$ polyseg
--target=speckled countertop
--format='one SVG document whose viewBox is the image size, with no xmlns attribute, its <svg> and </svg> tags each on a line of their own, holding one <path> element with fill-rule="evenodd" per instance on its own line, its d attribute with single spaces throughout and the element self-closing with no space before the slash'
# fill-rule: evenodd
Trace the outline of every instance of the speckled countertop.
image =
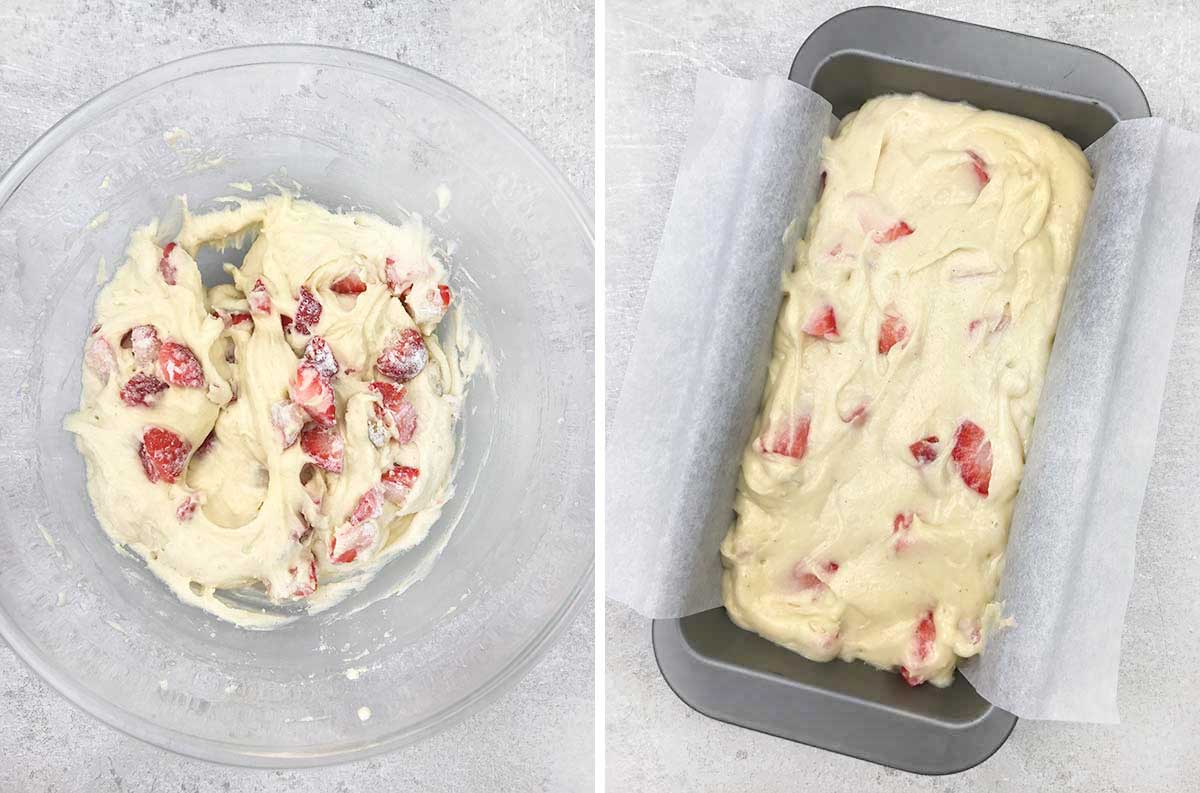
<svg viewBox="0 0 1200 793">
<path fill-rule="evenodd" d="M 1127 614 L 1119 701 L 1124 723 L 1108 726 L 1021 721 L 997 755 L 965 774 L 936 778 L 906 774 L 714 721 L 689 709 L 666 687 L 653 660 L 648 621 L 616 603 L 607 604 L 606 775 L 611 792 L 752 790 L 756 793 L 950 791 L 1194 791 L 1200 778 L 1200 597 L 1200 501 L 1195 484 L 1200 475 L 1200 404 L 1194 395 L 1200 364 L 1200 248 L 1194 244 L 1190 277 L 1176 334 L 1154 465 L 1138 531 L 1140 537 L 1165 533 L 1179 551 L 1171 558 L 1157 558 L 1139 549 L 1137 574 Z M 612 414 L 667 210 L 690 118 L 695 72 L 702 68 L 744 77 L 765 73 L 785 75 L 798 46 L 824 20 L 857 4 L 824 0 L 806 2 L 609 0 L 607 11 L 607 403 Z M 1040 3 L 935 0 L 891 4 L 1099 49 L 1124 65 L 1141 82 L 1156 116 L 1200 132 L 1200 61 L 1194 57 L 1200 31 L 1192 3 L 1118 0 L 1044 0 Z"/>
<path fill-rule="evenodd" d="M 513 121 L 562 169 L 590 207 L 594 190 L 593 117 L 593 9 L 587 0 L 528 0 L 387 2 L 378 0 L 307 2 L 302 12 L 289 0 L 171 0 L 149 3 L 138 0 L 29 0 L 0 6 L 0 168 L 6 168 L 38 135 L 85 100 L 125 78 L 166 61 L 206 50 L 247 43 L 296 42 L 339 45 L 392 57 L 439 76 L 476 95 Z M 478 715 L 419 745 L 370 760 L 320 770 L 260 771 L 224 767 L 185 759 L 128 737 L 87 716 L 50 689 L 0 641 L 0 791 L 26 793 L 37 791 L 320 791 L 324 793 L 390 790 L 457 791 L 590 791 L 593 787 L 593 609 L 588 605 L 550 651 L 516 687 Z"/>
</svg>

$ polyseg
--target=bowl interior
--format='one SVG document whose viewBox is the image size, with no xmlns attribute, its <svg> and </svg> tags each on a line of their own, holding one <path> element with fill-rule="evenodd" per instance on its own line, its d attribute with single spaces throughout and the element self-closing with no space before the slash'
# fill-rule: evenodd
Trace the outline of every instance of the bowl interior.
<svg viewBox="0 0 1200 793">
<path fill-rule="evenodd" d="M 161 745 L 211 759 L 268 764 L 321 762 L 379 750 L 421 736 L 471 708 L 525 667 L 565 617 L 591 566 L 592 248 L 589 228 L 571 191 L 522 137 L 475 101 L 425 74 L 371 56 L 317 47 L 264 47 L 221 51 L 169 64 L 123 84 L 75 113 L 31 149 L 0 184 L 1 422 L 7 428 L 0 451 L 0 629 L 26 660 L 65 694 L 110 723 Z M 134 556 L 114 548 L 92 515 L 81 458 L 61 421 L 78 406 L 82 349 L 97 292 L 122 259 L 129 232 L 157 216 L 168 226 L 178 217 L 176 196 L 186 195 L 193 212 L 217 207 L 219 196 L 270 194 L 281 186 L 330 208 L 364 209 L 396 222 L 408 211 L 419 213 L 450 248 L 451 283 L 468 325 L 482 338 L 489 362 L 473 381 L 462 420 L 456 495 L 425 542 L 394 560 L 365 589 L 327 611 L 268 632 L 242 630 L 178 601 Z"/>
</svg>

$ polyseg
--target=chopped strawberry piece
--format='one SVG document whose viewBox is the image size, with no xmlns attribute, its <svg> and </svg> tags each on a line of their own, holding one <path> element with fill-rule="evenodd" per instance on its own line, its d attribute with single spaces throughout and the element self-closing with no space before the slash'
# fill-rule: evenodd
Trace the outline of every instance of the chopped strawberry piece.
<svg viewBox="0 0 1200 793">
<path fill-rule="evenodd" d="M 156 377 L 137 371 L 120 390 L 120 399 L 129 406 L 139 406 L 150 407 L 156 402 L 159 394 L 167 389 L 168 385 Z"/>
<path fill-rule="evenodd" d="M 449 285 L 441 284 L 437 286 L 438 292 L 443 308 L 448 308 L 451 302 L 452 294 Z"/>
<path fill-rule="evenodd" d="M 297 370 L 296 377 L 290 387 L 291 400 L 302 406 L 315 421 L 322 426 L 332 426 L 336 420 L 336 409 L 333 388 L 328 379 L 324 377 L 312 366 L 302 362 Z"/>
<path fill-rule="evenodd" d="M 390 258 L 385 258 L 385 275 L 389 288 L 393 294 L 403 297 L 411 289 L 413 282 L 412 273 L 400 267 L 394 259 Z"/>
<path fill-rule="evenodd" d="M 140 366 L 150 366 L 158 359 L 161 345 L 156 328 L 152 325 L 139 325 L 131 329 L 130 334 L 131 346 L 136 363 Z"/>
<path fill-rule="evenodd" d="M 233 312 L 228 315 L 229 319 L 229 324 L 236 325 L 246 322 L 252 322 L 252 317 L 250 313 L 244 312 Z"/>
<path fill-rule="evenodd" d="M 160 427 L 151 426 L 144 429 L 139 450 L 139 456 L 147 478 L 152 482 L 174 483 L 183 472 L 191 447 L 189 443 L 171 431 Z"/>
<path fill-rule="evenodd" d="M 293 326 L 293 318 L 287 315 L 280 315 L 280 323 L 282 331 L 286 335 L 290 332 Z"/>
<path fill-rule="evenodd" d="M 885 230 L 874 232 L 872 236 L 873 241 L 881 244 L 893 242 L 901 238 L 912 234 L 915 230 L 905 222 L 901 221 Z"/>
<path fill-rule="evenodd" d="M 803 458 L 807 450 L 811 419 L 809 415 L 802 415 L 785 422 L 769 437 L 765 434 L 759 438 L 759 447 L 762 452 L 777 454 L 799 460 Z"/>
<path fill-rule="evenodd" d="M 925 682 L 924 678 L 909 671 L 907 667 L 901 666 L 900 670 L 900 674 L 906 683 L 911 687 L 916 687 L 921 685 Z"/>
<path fill-rule="evenodd" d="M 382 512 L 382 487 L 374 486 L 364 493 L 349 518 L 349 522 L 353 525 L 358 525 L 379 517 Z"/>
<path fill-rule="evenodd" d="M 194 495 L 189 495 L 179 506 L 176 511 L 177 519 L 181 522 L 187 522 L 193 517 L 199 502 L 198 498 Z"/>
<path fill-rule="evenodd" d="M 170 385 L 195 388 L 204 387 L 205 381 L 202 366 L 196 357 L 188 347 L 174 342 L 167 342 L 161 345 L 158 356 L 159 365 L 163 377 Z"/>
<path fill-rule="evenodd" d="M 827 573 L 832 574 L 837 572 L 840 566 L 837 562 L 829 561 L 825 563 L 824 567 Z"/>
<path fill-rule="evenodd" d="M 940 442 L 938 436 L 931 435 L 914 442 L 908 447 L 912 455 L 919 465 L 925 465 L 934 461 L 938 455 L 937 444 Z"/>
<path fill-rule="evenodd" d="M 986 185 L 990 180 L 989 174 L 984 160 L 977 154 L 973 151 L 966 151 L 971 160 L 973 169 L 981 187 Z"/>
<path fill-rule="evenodd" d="M 88 342 L 84 357 L 86 366 L 102 381 L 107 382 L 109 376 L 116 368 L 117 364 L 115 354 L 112 347 L 107 340 L 100 336 L 92 336 Z"/>
<path fill-rule="evenodd" d="M 304 355 L 304 362 L 316 369 L 318 373 L 327 378 L 333 378 L 339 371 L 339 365 L 328 342 L 320 336 L 315 336 L 307 344 Z"/>
<path fill-rule="evenodd" d="M 848 414 L 841 417 L 844 423 L 860 426 L 865 423 L 868 413 L 869 402 L 865 400 L 856 405 Z"/>
<path fill-rule="evenodd" d="M 376 406 L 376 416 L 384 420 L 392 429 L 393 434 L 401 445 L 409 443 L 415 434 L 417 427 L 417 412 L 415 406 L 405 398 L 405 388 L 383 381 L 375 381 L 368 386 L 370 390 L 380 395 L 382 404 Z"/>
<path fill-rule="evenodd" d="M 298 439 L 308 416 L 307 412 L 302 406 L 290 401 L 284 400 L 271 404 L 271 422 L 280 432 L 282 448 L 286 449 L 291 447 Z"/>
<path fill-rule="evenodd" d="M 913 520 L 913 513 L 897 513 L 893 521 L 893 534 L 900 533 L 911 528 Z"/>
<path fill-rule="evenodd" d="M 936 639 L 936 628 L 932 611 L 928 611 L 923 616 L 917 626 L 915 633 L 915 654 L 918 659 L 925 660 L 929 657 Z"/>
<path fill-rule="evenodd" d="M 256 280 L 253 286 L 246 296 L 252 313 L 263 314 L 269 314 L 272 309 L 272 302 L 267 288 L 261 278 Z"/>
<path fill-rule="evenodd" d="M 349 295 L 353 295 L 360 294 L 366 291 L 366 285 L 360 277 L 355 273 L 350 273 L 334 281 L 330 286 L 331 291 L 338 294 Z"/>
<path fill-rule="evenodd" d="M 171 255 L 173 251 L 177 246 L 175 242 L 169 242 L 163 247 L 161 257 L 158 266 L 159 271 L 165 281 L 169 285 L 175 285 L 177 273 L 175 266 L 170 260 Z"/>
<path fill-rule="evenodd" d="M 369 519 L 359 523 L 345 523 L 338 527 L 331 538 L 329 551 L 331 562 L 335 564 L 344 564 L 352 562 L 357 558 L 360 552 L 370 548 L 374 543 L 378 534 L 378 529 L 374 521 Z"/>
<path fill-rule="evenodd" d="M 376 361 L 376 367 L 381 375 L 400 383 L 410 382 L 422 372 L 428 361 L 428 352 L 420 332 L 413 328 L 404 328 L 397 336 L 394 342 L 381 352 Z"/>
<path fill-rule="evenodd" d="M 960 476 L 967 487 L 985 497 L 989 495 L 989 487 L 992 468 L 992 444 L 987 440 L 984 430 L 970 420 L 964 420 L 956 430 L 951 457 L 959 472 Z"/>
<path fill-rule="evenodd" d="M 321 427 L 314 424 L 310 424 L 301 431 L 300 440 L 302 450 L 318 467 L 333 473 L 341 473 L 343 465 L 344 445 L 340 434 L 334 427 Z"/>
<path fill-rule="evenodd" d="M 878 353 L 885 356 L 895 345 L 900 344 L 908 338 L 908 328 L 902 317 L 888 314 L 881 324 L 878 345 Z"/>
<path fill-rule="evenodd" d="M 206 437 L 195 451 L 193 457 L 202 457 L 208 453 L 216 442 L 216 434 L 214 428 Z"/>
<path fill-rule="evenodd" d="M 289 567 L 289 574 L 293 575 L 295 584 L 289 596 L 295 599 L 305 598 L 312 595 L 318 587 L 317 561 L 314 556 L 306 567 L 306 574 L 302 577 L 296 574 L 299 570 L 295 567 Z"/>
<path fill-rule="evenodd" d="M 369 390 L 376 393 L 380 396 L 383 408 L 390 413 L 398 411 L 405 397 L 406 391 L 404 387 L 395 385 L 385 381 L 374 381 L 368 385 Z"/>
<path fill-rule="evenodd" d="M 369 441 L 377 448 L 381 448 L 385 446 L 389 439 L 390 433 L 387 422 L 383 419 L 383 411 L 380 406 L 374 405 L 374 415 L 368 417 L 367 424 L 367 433 Z"/>
<path fill-rule="evenodd" d="M 814 310 L 802 328 L 803 332 L 808 335 L 835 341 L 839 336 L 835 312 L 831 305 L 823 305 Z"/>
<path fill-rule="evenodd" d="M 299 297 L 296 313 L 293 319 L 293 327 L 296 333 L 308 335 L 319 322 L 322 312 L 322 307 L 313 294 L 306 286 L 300 286 Z"/>
<path fill-rule="evenodd" d="M 402 505 L 406 500 L 420 473 L 418 468 L 400 465 L 396 465 L 384 472 L 381 477 L 381 487 L 385 498 L 390 502 L 396 505 Z"/>
</svg>

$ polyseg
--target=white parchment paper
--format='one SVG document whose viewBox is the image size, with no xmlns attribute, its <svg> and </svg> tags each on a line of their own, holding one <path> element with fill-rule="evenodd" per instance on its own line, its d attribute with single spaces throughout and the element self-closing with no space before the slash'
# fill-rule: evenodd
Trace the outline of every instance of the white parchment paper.
<svg viewBox="0 0 1200 793">
<path fill-rule="evenodd" d="M 1125 609 L 1132 580 L 1135 533 L 1153 451 L 1172 335 L 1179 308 L 1200 187 L 1200 138 L 1154 118 L 1122 122 L 1086 151 L 1097 181 L 1065 301 L 1016 508 L 1000 595 L 1016 625 L 995 635 L 983 655 L 962 669 L 984 697 L 1023 718 L 1116 722 L 1116 684 Z M 719 544 L 729 527 L 741 456 L 760 403 L 783 273 L 791 264 L 791 247 L 816 198 L 821 140 L 836 124 L 827 102 L 803 87 L 775 77 L 748 81 L 702 73 L 698 83 L 693 125 L 607 447 L 606 593 L 651 618 L 678 617 L 721 605 Z"/>
</svg>

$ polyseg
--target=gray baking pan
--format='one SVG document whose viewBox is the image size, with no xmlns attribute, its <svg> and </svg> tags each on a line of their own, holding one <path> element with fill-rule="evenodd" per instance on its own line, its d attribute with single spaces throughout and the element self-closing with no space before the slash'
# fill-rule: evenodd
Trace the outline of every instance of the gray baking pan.
<svg viewBox="0 0 1200 793">
<path fill-rule="evenodd" d="M 908 687 L 899 676 L 858 663 L 814 663 L 735 626 L 719 608 L 678 620 L 655 620 L 651 633 L 661 673 L 677 695 L 696 710 L 717 719 L 902 770 L 925 774 L 951 774 L 978 765 L 999 749 L 1013 729 L 1017 718 L 985 701 L 960 674 L 949 688 Z M 880 94 L 917 92 L 1040 120 L 1086 148 L 1120 120 L 1150 116 L 1150 108 L 1136 80 L 1118 64 L 1101 53 L 1062 43 L 891 8 L 865 7 L 838 14 L 814 31 L 798 50 L 789 77 L 827 98 L 839 118 Z"/>
</svg>

